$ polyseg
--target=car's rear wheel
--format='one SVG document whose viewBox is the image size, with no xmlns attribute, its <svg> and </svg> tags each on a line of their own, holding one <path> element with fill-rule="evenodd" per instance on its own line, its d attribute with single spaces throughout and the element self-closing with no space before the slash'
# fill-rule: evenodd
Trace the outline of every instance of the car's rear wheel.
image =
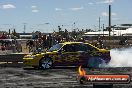
<svg viewBox="0 0 132 88">
<path fill-rule="evenodd" d="M 52 59 L 50 58 L 42 58 L 39 63 L 40 68 L 43 69 L 47 69 L 52 68 L 53 64 Z"/>
<path fill-rule="evenodd" d="M 90 57 L 88 61 L 88 67 L 93 68 L 97 68 L 102 67 L 105 62 L 104 62 L 103 58 L 99 57 Z"/>
</svg>

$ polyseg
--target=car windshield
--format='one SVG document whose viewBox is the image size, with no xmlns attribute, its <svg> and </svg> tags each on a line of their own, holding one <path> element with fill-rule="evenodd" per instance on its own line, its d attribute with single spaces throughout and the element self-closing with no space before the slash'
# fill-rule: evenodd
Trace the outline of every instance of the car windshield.
<svg viewBox="0 0 132 88">
<path fill-rule="evenodd" d="M 57 44 L 55 45 L 54 45 L 47 51 L 50 52 L 59 50 L 62 46 L 62 44 Z"/>
</svg>

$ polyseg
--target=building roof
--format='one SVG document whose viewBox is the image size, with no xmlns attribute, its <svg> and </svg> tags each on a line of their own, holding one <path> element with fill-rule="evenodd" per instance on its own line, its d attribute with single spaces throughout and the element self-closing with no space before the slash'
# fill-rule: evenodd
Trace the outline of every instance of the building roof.
<svg viewBox="0 0 132 88">
<path fill-rule="evenodd" d="M 114 34 L 114 36 L 118 36 L 128 34 L 132 34 L 132 28 L 129 28 L 125 30 L 112 30 L 110 34 L 111 34 L 112 37 Z M 103 35 L 108 36 L 109 35 L 109 31 L 100 31 L 98 32 L 88 32 L 83 35 L 84 36 L 90 36 Z"/>
</svg>

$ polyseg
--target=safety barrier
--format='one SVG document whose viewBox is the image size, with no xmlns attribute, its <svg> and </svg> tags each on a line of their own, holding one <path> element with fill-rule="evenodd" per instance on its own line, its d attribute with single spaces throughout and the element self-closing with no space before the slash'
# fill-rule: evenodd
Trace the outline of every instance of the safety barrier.
<svg viewBox="0 0 132 88">
<path fill-rule="evenodd" d="M 0 55 L 0 66 L 18 66 L 16 67 L 21 66 L 23 65 L 23 57 L 27 54 L 19 53 L 16 53 L 12 54 Z"/>
</svg>

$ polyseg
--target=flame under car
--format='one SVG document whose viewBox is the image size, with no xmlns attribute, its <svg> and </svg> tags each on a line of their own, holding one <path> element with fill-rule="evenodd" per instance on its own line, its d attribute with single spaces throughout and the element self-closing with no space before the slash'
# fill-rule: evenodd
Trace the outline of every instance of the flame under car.
<svg viewBox="0 0 132 88">
<path fill-rule="evenodd" d="M 109 50 L 101 49 L 98 48 L 94 46 L 89 43 L 77 42 L 67 42 L 63 43 L 60 43 L 53 46 L 45 53 L 38 54 L 32 55 L 33 54 L 27 55 L 23 58 L 23 62 L 25 66 L 40 67 L 38 68 L 44 69 L 51 68 L 57 66 L 84 66 L 88 67 L 97 68 L 101 65 L 99 64 L 105 63 L 105 64 L 109 63 L 110 59 L 111 59 L 110 56 L 110 52 Z"/>
</svg>

